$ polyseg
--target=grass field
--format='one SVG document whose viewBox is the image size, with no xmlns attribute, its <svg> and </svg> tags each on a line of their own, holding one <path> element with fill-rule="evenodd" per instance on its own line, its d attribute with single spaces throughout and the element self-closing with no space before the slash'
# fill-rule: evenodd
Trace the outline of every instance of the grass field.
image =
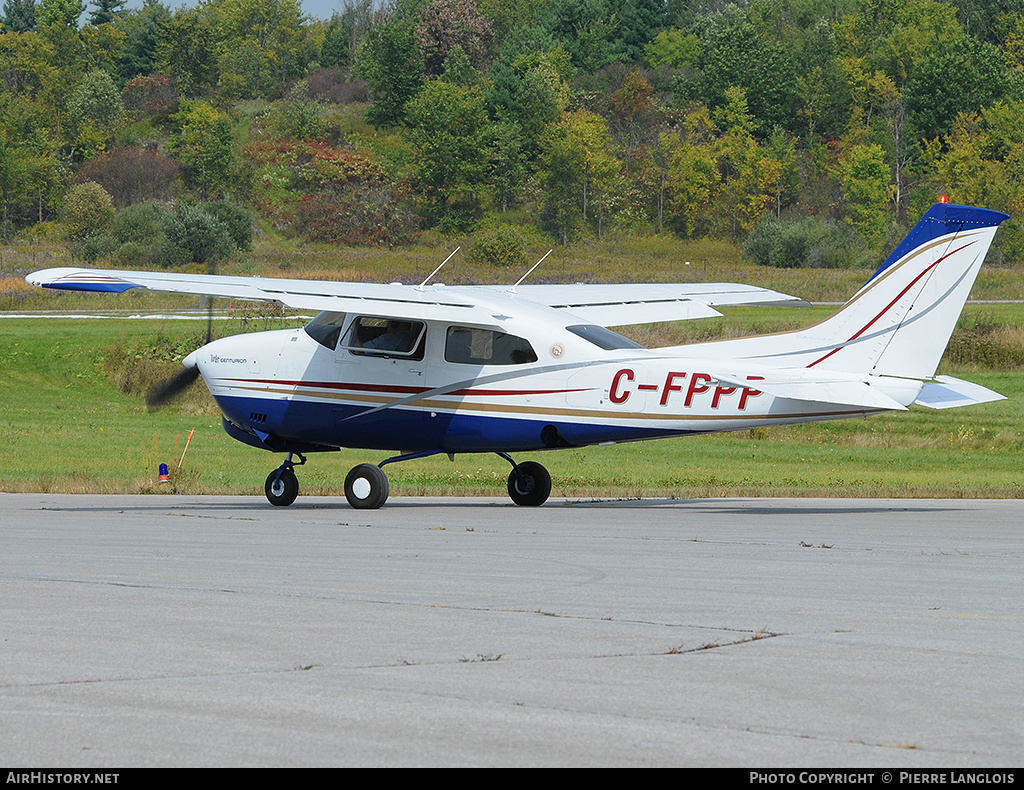
<svg viewBox="0 0 1024 790">
<path fill-rule="evenodd" d="M 911 412 L 843 422 L 534 454 L 550 469 L 554 480 L 553 496 L 688 497 L 723 496 L 1019 497 L 1024 495 L 1024 472 L 1020 464 L 1024 423 L 1024 376 L 1014 370 L 999 372 L 944 363 L 944 371 L 976 381 L 1008 396 L 1007 401 L 939 412 L 914 407 Z M 188 347 L 205 329 L 199 322 L 114 319 L 9 318 L 0 320 L 4 418 L 0 424 L 0 443 L 6 450 L 0 478 L 0 491 L 127 493 L 174 490 L 180 493 L 262 494 L 263 482 L 280 457 L 232 441 L 221 429 L 219 415 L 200 382 L 184 402 L 151 414 L 138 394 L 125 394 L 115 384 L 109 361 L 120 340 L 122 357 L 148 347 Z M 450 463 L 442 456 L 389 466 L 392 495 L 504 495 L 508 464 L 493 456 L 462 455 Z M 813 322 L 832 309 L 749 308 L 735 311 L 714 330 L 705 322 L 690 322 L 668 330 L 672 339 L 770 330 Z M 315 455 L 298 471 L 302 494 L 342 495 L 344 475 L 357 462 L 383 460 L 378 452 L 346 451 Z M 1024 323 L 1024 306 L 986 305 L 965 310 L 964 326 L 995 321 L 1019 329 Z M 172 464 L 192 427 L 195 436 L 173 485 L 158 485 L 158 464 Z M 249 313 L 243 321 L 217 322 L 218 335 L 270 327 L 271 320 Z"/>
</svg>

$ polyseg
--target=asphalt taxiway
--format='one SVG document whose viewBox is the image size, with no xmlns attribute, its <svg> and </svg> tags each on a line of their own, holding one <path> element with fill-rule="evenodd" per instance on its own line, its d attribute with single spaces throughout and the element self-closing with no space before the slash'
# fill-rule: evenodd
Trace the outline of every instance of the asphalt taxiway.
<svg viewBox="0 0 1024 790">
<path fill-rule="evenodd" d="M 232 766 L 515 766 L 1018 767 L 1024 754 L 1024 612 L 1024 502 L 956 500 L 677 500 L 550 502 L 542 508 L 518 508 L 503 500 L 394 498 L 380 511 L 354 511 L 342 500 L 302 497 L 292 508 L 275 509 L 259 497 L 0 495 L 0 764 L 37 767 Z"/>
</svg>

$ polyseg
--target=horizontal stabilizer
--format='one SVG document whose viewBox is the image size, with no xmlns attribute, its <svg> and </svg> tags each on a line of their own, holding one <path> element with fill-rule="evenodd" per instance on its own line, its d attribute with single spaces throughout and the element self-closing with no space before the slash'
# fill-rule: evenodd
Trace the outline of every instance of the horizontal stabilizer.
<svg viewBox="0 0 1024 790">
<path fill-rule="evenodd" d="M 755 387 L 762 392 L 776 397 L 818 403 L 860 407 L 871 410 L 895 410 L 904 411 L 908 408 L 863 380 L 832 379 L 821 377 L 768 377 L 761 379 L 747 379 L 736 377 L 715 375 L 716 379 L 731 386 L 744 387 Z"/>
<path fill-rule="evenodd" d="M 933 409 L 945 409 L 996 401 L 1006 399 L 1005 397 L 980 385 L 946 376 L 937 376 L 935 380 L 925 384 L 915 403 Z"/>
</svg>

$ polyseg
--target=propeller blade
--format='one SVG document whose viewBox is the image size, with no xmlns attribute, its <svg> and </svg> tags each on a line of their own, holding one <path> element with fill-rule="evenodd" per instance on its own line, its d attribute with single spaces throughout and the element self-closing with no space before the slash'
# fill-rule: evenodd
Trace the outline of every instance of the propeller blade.
<svg viewBox="0 0 1024 790">
<path fill-rule="evenodd" d="M 150 391 L 146 398 L 147 405 L 151 408 L 162 406 L 178 394 L 188 388 L 199 378 L 200 372 L 197 366 L 187 367 L 159 386 Z"/>
</svg>

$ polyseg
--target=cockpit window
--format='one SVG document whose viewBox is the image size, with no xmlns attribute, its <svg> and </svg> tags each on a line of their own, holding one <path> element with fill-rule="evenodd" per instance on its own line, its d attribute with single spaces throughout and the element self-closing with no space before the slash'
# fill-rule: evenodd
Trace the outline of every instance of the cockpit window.
<svg viewBox="0 0 1024 790">
<path fill-rule="evenodd" d="M 568 331 L 590 342 L 604 350 L 625 349 L 643 349 L 643 346 L 607 328 L 592 324 L 584 324 L 565 327 Z"/>
<path fill-rule="evenodd" d="M 305 326 L 306 333 L 320 344 L 332 350 L 336 347 L 346 316 L 344 312 L 323 311 L 316 316 Z"/>
<path fill-rule="evenodd" d="M 450 326 L 447 331 L 445 354 L 445 361 L 462 364 L 489 365 L 512 365 L 536 362 L 537 356 L 529 342 L 520 337 L 492 330 L 458 326 Z"/>
<path fill-rule="evenodd" d="M 368 356 L 400 357 L 417 360 L 423 359 L 425 326 L 423 322 L 381 317 L 361 316 L 353 321 L 344 341 L 344 347 L 354 354 Z"/>
</svg>

